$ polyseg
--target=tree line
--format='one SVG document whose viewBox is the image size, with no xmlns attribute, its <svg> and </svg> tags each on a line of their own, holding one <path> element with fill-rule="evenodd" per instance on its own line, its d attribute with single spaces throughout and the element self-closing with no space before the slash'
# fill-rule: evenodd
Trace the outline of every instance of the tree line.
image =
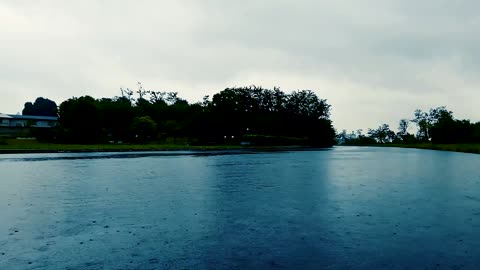
<svg viewBox="0 0 480 270">
<path fill-rule="evenodd" d="M 457 144 L 480 143 L 480 122 L 475 123 L 468 120 L 455 119 L 453 112 L 448 110 L 444 105 L 440 107 L 433 108 L 428 111 L 423 111 L 419 109 L 415 110 L 412 119 L 402 119 L 399 121 L 398 132 L 391 131 L 389 124 L 384 124 L 374 129 L 368 129 L 367 134 L 363 134 L 362 130 L 348 133 L 344 130 L 337 135 L 338 142 L 342 144 L 358 145 L 391 143 L 396 144 L 411 144 L 429 142 L 439 144 Z M 410 125 L 415 125 L 417 131 L 415 135 L 408 132 Z"/>
<path fill-rule="evenodd" d="M 277 145 L 298 144 L 323 147 L 335 144 L 335 132 L 330 119 L 330 106 L 325 99 L 320 99 L 312 90 L 299 90 L 287 94 L 278 88 L 268 89 L 256 86 L 228 88 L 210 97 L 206 95 L 201 102 L 191 104 L 179 97 L 177 92 L 166 92 L 146 90 L 140 83 L 137 89 L 120 89 L 121 96 L 96 99 L 90 96 L 73 97 L 61 103 L 58 107 L 45 98 L 38 98 L 34 104 L 26 103 L 23 113 L 33 115 L 59 115 L 59 125 L 54 129 L 43 131 L 42 139 L 65 143 L 79 143 L 86 144 L 112 142 L 146 143 L 151 141 L 162 142 L 179 142 L 204 145 L 217 144 L 236 144 L 242 142 L 257 144 L 273 144 Z"/>
</svg>

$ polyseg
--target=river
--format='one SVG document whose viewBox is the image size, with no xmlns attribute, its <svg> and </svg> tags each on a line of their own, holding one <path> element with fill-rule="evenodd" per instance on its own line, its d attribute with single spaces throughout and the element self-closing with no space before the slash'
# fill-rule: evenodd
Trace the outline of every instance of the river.
<svg viewBox="0 0 480 270">
<path fill-rule="evenodd" d="M 480 155 L 414 149 L 356 147 L 337 147 L 320 151 L 252 152 L 243 151 L 118 153 L 77 153 L 0 155 L 0 269 L 477 269 L 480 265 Z"/>
</svg>

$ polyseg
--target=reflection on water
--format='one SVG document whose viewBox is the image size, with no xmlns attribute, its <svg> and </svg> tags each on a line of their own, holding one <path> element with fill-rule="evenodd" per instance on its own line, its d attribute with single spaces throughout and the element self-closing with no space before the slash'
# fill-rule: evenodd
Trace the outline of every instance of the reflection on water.
<svg viewBox="0 0 480 270">
<path fill-rule="evenodd" d="M 480 193 L 479 155 L 406 149 L 338 147 L 329 151 L 273 152 L 224 151 L 206 152 L 183 151 L 171 152 L 11 155 L 0 155 L 0 269 L 260 269 L 272 268 L 295 269 L 419 269 L 476 269 L 480 258 L 474 251 L 480 249 Z"/>
<path fill-rule="evenodd" d="M 127 152 L 83 153 L 65 153 L 43 154 L 24 154 L 4 155 L 0 156 L 0 162 L 13 162 L 36 161 L 68 160 L 89 159 L 115 159 L 151 157 L 186 156 L 184 155 L 198 156 L 200 157 L 205 156 L 249 154 L 258 153 L 258 151 L 248 150 L 221 150 L 219 151 L 166 151 L 134 152 Z"/>
</svg>

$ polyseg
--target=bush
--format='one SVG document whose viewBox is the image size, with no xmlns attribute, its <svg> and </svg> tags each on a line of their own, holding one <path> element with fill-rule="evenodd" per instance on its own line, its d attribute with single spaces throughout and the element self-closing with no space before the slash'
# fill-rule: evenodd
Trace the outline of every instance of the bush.
<svg viewBox="0 0 480 270">
<path fill-rule="evenodd" d="M 8 145 L 8 143 L 4 140 L 0 140 L 0 145 Z"/>
<path fill-rule="evenodd" d="M 38 141 L 43 142 L 51 142 L 55 140 L 57 133 L 57 129 L 55 128 L 33 128 L 30 133 L 29 135 L 36 138 Z"/>
</svg>

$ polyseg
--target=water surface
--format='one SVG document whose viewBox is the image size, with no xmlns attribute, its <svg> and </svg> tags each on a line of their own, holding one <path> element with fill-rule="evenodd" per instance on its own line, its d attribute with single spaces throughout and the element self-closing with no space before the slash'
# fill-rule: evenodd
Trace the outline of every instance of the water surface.
<svg viewBox="0 0 480 270">
<path fill-rule="evenodd" d="M 332 150 L 288 152 L 188 152 L 37 154 L 0 156 L 0 269 L 478 269 L 480 262 L 480 155 L 412 149 L 337 147 Z"/>
</svg>

